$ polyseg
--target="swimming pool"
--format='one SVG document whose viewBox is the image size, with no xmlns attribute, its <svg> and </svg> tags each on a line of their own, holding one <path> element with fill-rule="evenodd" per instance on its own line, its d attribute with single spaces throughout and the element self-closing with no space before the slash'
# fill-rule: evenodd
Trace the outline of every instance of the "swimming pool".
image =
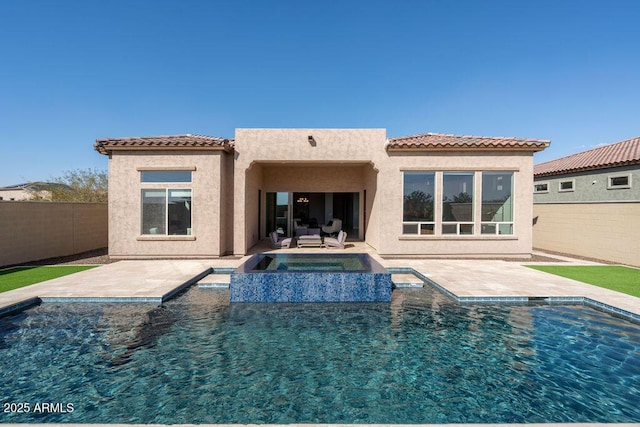
<svg viewBox="0 0 640 427">
<path fill-rule="evenodd" d="M 459 305 L 431 288 L 418 289 L 394 290 L 392 303 L 324 304 L 229 304 L 229 292 L 193 289 L 162 307 L 133 304 L 45 304 L 0 321 L 1 379 L 0 402 L 56 402 L 73 405 L 73 413 L 2 413 L 1 422 L 132 423 L 433 423 L 640 422 L 640 326 L 582 306 L 519 306 Z"/>
<path fill-rule="evenodd" d="M 330 254 L 273 254 L 261 253 L 252 256 L 232 273 L 230 279 L 230 302 L 390 302 L 393 285 L 390 272 L 368 254 L 362 253 Z"/>
</svg>

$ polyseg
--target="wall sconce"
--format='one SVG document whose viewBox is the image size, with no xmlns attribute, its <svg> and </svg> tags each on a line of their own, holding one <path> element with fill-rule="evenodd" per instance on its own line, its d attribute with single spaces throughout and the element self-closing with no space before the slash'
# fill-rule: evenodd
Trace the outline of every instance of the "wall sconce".
<svg viewBox="0 0 640 427">
<path fill-rule="evenodd" d="M 312 135 L 308 135 L 308 141 L 311 146 L 316 146 L 316 142 L 313 136 Z"/>
</svg>

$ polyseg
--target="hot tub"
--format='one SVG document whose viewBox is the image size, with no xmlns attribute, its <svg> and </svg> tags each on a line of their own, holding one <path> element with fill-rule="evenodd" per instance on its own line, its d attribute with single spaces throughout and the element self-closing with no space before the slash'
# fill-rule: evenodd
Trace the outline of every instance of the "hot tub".
<svg viewBox="0 0 640 427">
<path fill-rule="evenodd" d="M 371 256 L 361 253 L 335 254 L 274 254 L 263 253 L 254 255 L 232 273 L 230 283 L 230 302 L 390 302 L 392 289 L 391 274 Z"/>
</svg>

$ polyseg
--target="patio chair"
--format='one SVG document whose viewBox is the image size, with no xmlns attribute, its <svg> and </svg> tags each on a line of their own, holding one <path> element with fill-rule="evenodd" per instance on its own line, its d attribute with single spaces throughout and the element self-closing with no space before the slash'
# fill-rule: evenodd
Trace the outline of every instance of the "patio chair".
<svg viewBox="0 0 640 427">
<path fill-rule="evenodd" d="M 338 232 L 342 229 L 342 222 L 340 219 L 334 218 L 326 225 L 322 226 L 322 230 L 325 234 L 332 235 Z"/>
<path fill-rule="evenodd" d="M 271 244 L 272 248 L 277 249 L 282 249 L 289 248 L 292 240 L 292 238 L 282 237 L 281 238 L 277 232 L 278 231 L 273 231 L 270 235 Z"/>
<path fill-rule="evenodd" d="M 302 223 L 300 219 L 294 219 L 294 236 L 297 237 L 308 234 L 308 227 Z"/>
<path fill-rule="evenodd" d="M 341 230 L 340 230 L 338 234 L 337 238 L 329 237 L 325 237 L 324 239 L 324 243 L 325 247 L 330 248 L 337 248 L 344 249 L 347 236 L 347 233 Z"/>
</svg>

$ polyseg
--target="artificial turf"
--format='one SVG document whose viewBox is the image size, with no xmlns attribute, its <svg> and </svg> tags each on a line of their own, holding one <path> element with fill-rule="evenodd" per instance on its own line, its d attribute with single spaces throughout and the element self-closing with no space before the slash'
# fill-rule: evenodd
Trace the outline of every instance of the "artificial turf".
<svg viewBox="0 0 640 427">
<path fill-rule="evenodd" d="M 4 292 L 44 281 L 82 271 L 96 267 L 97 266 L 48 266 L 26 267 L 18 267 L 0 270 L 0 292 Z"/>
<path fill-rule="evenodd" d="M 640 269 L 621 266 L 536 266 L 527 266 L 530 268 L 594 285 L 635 296 L 640 298 Z"/>
</svg>

